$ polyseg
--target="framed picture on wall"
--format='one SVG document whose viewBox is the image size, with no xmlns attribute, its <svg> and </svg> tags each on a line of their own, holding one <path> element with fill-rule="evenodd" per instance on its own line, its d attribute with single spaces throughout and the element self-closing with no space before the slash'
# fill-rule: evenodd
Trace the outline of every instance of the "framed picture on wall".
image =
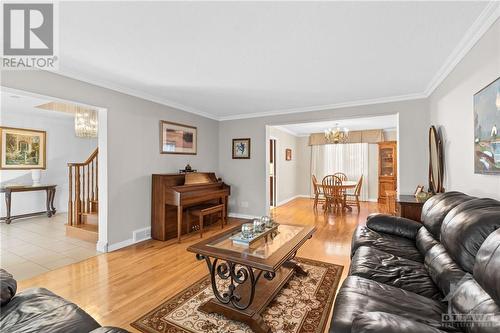
<svg viewBox="0 0 500 333">
<path fill-rule="evenodd" d="M 286 161 L 291 161 L 292 159 L 292 150 L 290 149 L 286 149 L 285 152 L 285 157 Z"/>
<path fill-rule="evenodd" d="M 500 77 L 499 77 L 474 95 L 474 170 L 476 174 L 500 174 L 500 133 L 499 129 L 500 125 Z"/>
<path fill-rule="evenodd" d="M 0 159 L 0 169 L 10 169 L 14 170 L 25 169 L 46 169 L 46 131 L 27 129 L 4 127 L 0 127 Z"/>
<path fill-rule="evenodd" d="M 161 120 L 160 123 L 160 153 L 165 154 L 178 154 L 197 155 L 197 128 L 193 126 L 185 125 Z"/>
<path fill-rule="evenodd" d="M 232 140 L 232 158 L 235 159 L 250 159 L 250 156 L 251 142 L 250 138 L 238 138 Z"/>
</svg>

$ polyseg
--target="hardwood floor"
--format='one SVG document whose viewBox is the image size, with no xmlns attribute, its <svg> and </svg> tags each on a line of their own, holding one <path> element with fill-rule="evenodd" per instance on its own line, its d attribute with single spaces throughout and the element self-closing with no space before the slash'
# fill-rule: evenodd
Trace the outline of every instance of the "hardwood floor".
<svg viewBox="0 0 500 333">
<path fill-rule="evenodd" d="M 198 262 L 193 254 L 186 251 L 187 246 L 200 240 L 197 234 L 185 238 L 181 244 L 174 242 L 147 241 L 110 253 L 104 254 L 19 282 L 17 289 L 21 290 L 31 287 L 44 287 L 77 304 L 91 315 L 102 325 L 118 326 L 136 332 L 129 324 L 158 305 L 165 299 L 171 297 L 207 274 L 207 269 L 204 262 Z M 343 278 L 348 274 L 350 243 L 353 230 L 360 224 L 364 224 L 367 215 L 380 210 L 377 203 L 362 203 L 360 211 L 347 212 L 342 215 L 323 214 L 321 208 L 317 214 L 313 214 L 311 199 L 299 198 L 275 209 L 273 215 L 279 223 L 317 225 L 317 230 L 313 237 L 300 249 L 298 256 L 344 265 Z M 217 224 L 204 232 L 204 238 L 221 231 Z M 229 227 L 238 224 L 241 220 L 230 218 Z"/>
</svg>

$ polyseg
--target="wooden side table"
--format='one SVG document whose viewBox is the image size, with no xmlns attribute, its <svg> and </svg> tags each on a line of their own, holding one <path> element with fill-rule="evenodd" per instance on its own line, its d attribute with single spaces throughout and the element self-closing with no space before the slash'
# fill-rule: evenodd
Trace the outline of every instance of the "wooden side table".
<svg viewBox="0 0 500 333">
<path fill-rule="evenodd" d="M 425 203 L 425 200 L 420 200 L 412 195 L 400 195 L 397 200 L 397 204 L 399 209 L 399 216 L 421 222 L 421 216 L 423 204 Z"/>
<path fill-rule="evenodd" d="M 8 224 L 10 224 L 12 220 L 16 219 L 29 217 L 46 214 L 49 218 L 53 216 L 56 212 L 54 205 L 54 201 L 56 189 L 56 185 L 17 185 L 15 186 L 4 186 L 0 187 L 0 193 L 5 193 L 6 215 L 5 217 L 0 217 L 0 221 L 4 221 Z M 37 212 L 17 215 L 11 216 L 11 209 L 12 193 L 17 192 L 30 192 L 33 191 L 46 191 L 46 211 Z"/>
</svg>

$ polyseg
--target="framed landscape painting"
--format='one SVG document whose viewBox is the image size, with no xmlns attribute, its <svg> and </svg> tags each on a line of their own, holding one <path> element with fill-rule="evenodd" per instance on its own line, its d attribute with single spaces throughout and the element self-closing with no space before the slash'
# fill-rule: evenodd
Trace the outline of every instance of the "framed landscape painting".
<svg viewBox="0 0 500 333">
<path fill-rule="evenodd" d="M 197 128 L 192 126 L 185 125 L 166 121 L 160 121 L 160 153 L 165 154 L 180 154 L 197 155 Z"/>
<path fill-rule="evenodd" d="M 475 173 L 480 174 L 500 174 L 500 134 L 499 130 L 500 124 L 500 78 L 497 79 L 481 90 L 474 95 L 474 163 Z"/>
<path fill-rule="evenodd" d="M 238 139 L 233 139 L 232 150 L 232 158 L 235 159 L 250 159 L 250 138 L 236 138 Z"/>
<path fill-rule="evenodd" d="M 38 130 L 25 129 L 5 127 L 0 127 L 0 168 L 17 170 L 22 169 L 46 169 L 46 132 Z"/>
</svg>

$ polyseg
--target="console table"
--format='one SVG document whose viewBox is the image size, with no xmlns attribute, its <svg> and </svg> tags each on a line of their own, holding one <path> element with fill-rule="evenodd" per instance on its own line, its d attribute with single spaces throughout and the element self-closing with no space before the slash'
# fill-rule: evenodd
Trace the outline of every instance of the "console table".
<svg viewBox="0 0 500 333">
<path fill-rule="evenodd" d="M 0 193 L 5 193 L 6 213 L 6 217 L 0 217 L 0 220 L 4 221 L 8 224 L 10 224 L 12 220 L 22 218 L 30 217 L 45 214 L 50 218 L 52 216 L 57 212 L 54 206 L 54 199 L 57 185 L 14 185 L 12 186 L 0 186 Z M 46 211 L 37 212 L 17 215 L 11 216 L 11 209 L 12 193 L 17 192 L 29 192 L 32 191 L 46 191 Z"/>
</svg>

